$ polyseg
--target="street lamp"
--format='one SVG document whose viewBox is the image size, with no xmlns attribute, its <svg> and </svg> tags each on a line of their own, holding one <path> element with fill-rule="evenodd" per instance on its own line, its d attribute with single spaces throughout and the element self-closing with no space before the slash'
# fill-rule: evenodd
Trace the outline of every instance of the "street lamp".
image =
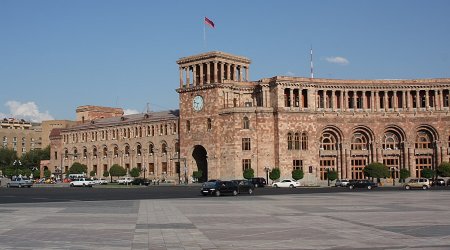
<svg viewBox="0 0 450 250">
<path fill-rule="evenodd" d="M 144 166 L 142 170 L 143 170 L 144 174 L 144 180 L 146 178 L 146 174 L 147 168 Z"/>
<path fill-rule="evenodd" d="M 16 178 L 18 175 L 18 171 L 20 166 L 22 166 L 22 164 L 20 160 L 15 160 L 13 164 L 14 168 L 15 167 L 17 166 L 16 171 Z"/>
<path fill-rule="evenodd" d="M 266 173 L 266 179 L 268 185 L 269 182 L 269 173 L 271 169 L 269 167 L 265 167 L 264 169 Z"/>
</svg>

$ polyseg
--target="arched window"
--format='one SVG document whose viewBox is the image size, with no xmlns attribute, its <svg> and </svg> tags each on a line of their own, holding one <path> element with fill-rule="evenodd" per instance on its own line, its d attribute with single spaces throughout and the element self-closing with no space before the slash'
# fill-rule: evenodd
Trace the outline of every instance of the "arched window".
<svg viewBox="0 0 450 250">
<path fill-rule="evenodd" d="M 149 146 L 149 154 L 153 154 L 154 152 L 154 147 L 153 143 L 150 143 Z"/>
<path fill-rule="evenodd" d="M 366 137 L 361 133 L 357 132 L 358 133 L 354 133 L 353 136 L 351 145 L 351 149 L 354 150 L 367 150 L 368 148 L 368 142 Z"/>
<path fill-rule="evenodd" d="M 130 152 L 130 147 L 131 146 L 127 145 L 125 147 L 125 155 L 128 156 L 129 156 Z"/>
<path fill-rule="evenodd" d="M 175 145 L 175 150 L 178 154 L 180 151 L 180 146 L 179 142 L 176 142 Z"/>
<path fill-rule="evenodd" d="M 306 133 L 304 131 L 301 135 L 301 149 L 304 150 L 308 150 L 308 137 Z"/>
<path fill-rule="evenodd" d="M 96 157 L 97 157 L 97 149 L 94 145 L 93 150 L 93 156 Z"/>
<path fill-rule="evenodd" d="M 250 127 L 250 122 L 248 117 L 244 117 L 243 120 L 243 129 L 249 129 Z"/>
<path fill-rule="evenodd" d="M 288 150 L 292 150 L 293 148 L 293 142 L 292 133 L 288 133 L 287 138 L 288 146 Z"/>
<path fill-rule="evenodd" d="M 212 127 L 212 123 L 211 118 L 208 118 L 207 121 L 207 130 L 210 131 Z"/>
<path fill-rule="evenodd" d="M 388 150 L 397 150 L 399 147 L 399 140 L 396 134 L 395 134 L 391 132 L 386 132 L 384 136 L 383 147 L 383 149 Z"/>
<path fill-rule="evenodd" d="M 87 156 L 87 148 L 84 148 L 83 151 L 83 158 L 85 158 L 86 160 Z"/>
<path fill-rule="evenodd" d="M 141 146 L 139 143 L 136 148 L 137 154 L 140 155 L 141 155 Z"/>
<path fill-rule="evenodd" d="M 415 148 L 420 149 L 432 148 L 432 141 L 431 137 L 429 133 L 425 131 L 418 131 L 416 138 Z"/>
<path fill-rule="evenodd" d="M 167 145 L 164 141 L 164 143 L 162 143 L 161 150 L 162 153 L 165 154 L 167 153 Z"/>
<path fill-rule="evenodd" d="M 106 158 L 107 156 L 107 152 L 108 150 L 106 146 L 104 146 L 103 149 L 103 157 Z"/>
<path fill-rule="evenodd" d="M 117 157 L 119 153 L 119 149 L 117 145 L 115 145 L 113 151 L 114 149 L 113 155 L 114 153 L 114 157 Z"/>
<path fill-rule="evenodd" d="M 337 141 L 334 135 L 330 133 L 326 132 L 325 134 L 324 132 L 321 138 L 320 149 L 323 150 L 336 150 L 337 147 L 336 144 Z"/>
<path fill-rule="evenodd" d="M 76 147 L 75 149 L 74 147 L 73 154 L 74 159 L 77 159 L 78 152 Z"/>
<path fill-rule="evenodd" d="M 299 133 L 295 133 L 294 136 L 294 148 L 295 150 L 299 150 L 300 148 L 300 140 Z"/>
</svg>

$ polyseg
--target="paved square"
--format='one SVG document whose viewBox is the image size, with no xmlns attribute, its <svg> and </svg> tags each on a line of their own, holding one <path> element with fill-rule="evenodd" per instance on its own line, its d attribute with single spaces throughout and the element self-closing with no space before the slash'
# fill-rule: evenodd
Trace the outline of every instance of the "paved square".
<svg viewBox="0 0 450 250">
<path fill-rule="evenodd" d="M 10 204 L 0 205 L 0 249 L 450 249 L 450 191 L 418 191 L 379 192 L 362 192 L 319 194 L 276 195 L 272 196 L 202 197 L 190 199 L 170 199 L 127 201 L 102 201 L 23 204 Z"/>
</svg>

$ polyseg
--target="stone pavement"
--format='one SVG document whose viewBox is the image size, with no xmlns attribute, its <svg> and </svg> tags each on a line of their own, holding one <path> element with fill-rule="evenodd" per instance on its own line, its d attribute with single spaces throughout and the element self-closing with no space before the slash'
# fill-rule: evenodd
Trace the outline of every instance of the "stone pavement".
<svg viewBox="0 0 450 250">
<path fill-rule="evenodd" d="M 0 249 L 435 249 L 450 249 L 450 191 L 418 191 L 374 192 L 354 192 L 323 194 L 305 194 L 262 196 L 212 197 L 201 197 L 189 199 L 169 199 L 125 201 L 64 202 L 21 204 L 0 204 Z"/>
</svg>

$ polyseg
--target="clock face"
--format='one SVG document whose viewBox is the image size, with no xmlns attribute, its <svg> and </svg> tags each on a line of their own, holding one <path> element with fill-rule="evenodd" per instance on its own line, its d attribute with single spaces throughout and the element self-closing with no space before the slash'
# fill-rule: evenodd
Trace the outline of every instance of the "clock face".
<svg viewBox="0 0 450 250">
<path fill-rule="evenodd" d="M 202 110 L 203 106 L 204 106 L 204 102 L 202 96 L 198 95 L 194 97 L 193 102 L 193 107 L 195 111 L 199 111 Z"/>
</svg>

